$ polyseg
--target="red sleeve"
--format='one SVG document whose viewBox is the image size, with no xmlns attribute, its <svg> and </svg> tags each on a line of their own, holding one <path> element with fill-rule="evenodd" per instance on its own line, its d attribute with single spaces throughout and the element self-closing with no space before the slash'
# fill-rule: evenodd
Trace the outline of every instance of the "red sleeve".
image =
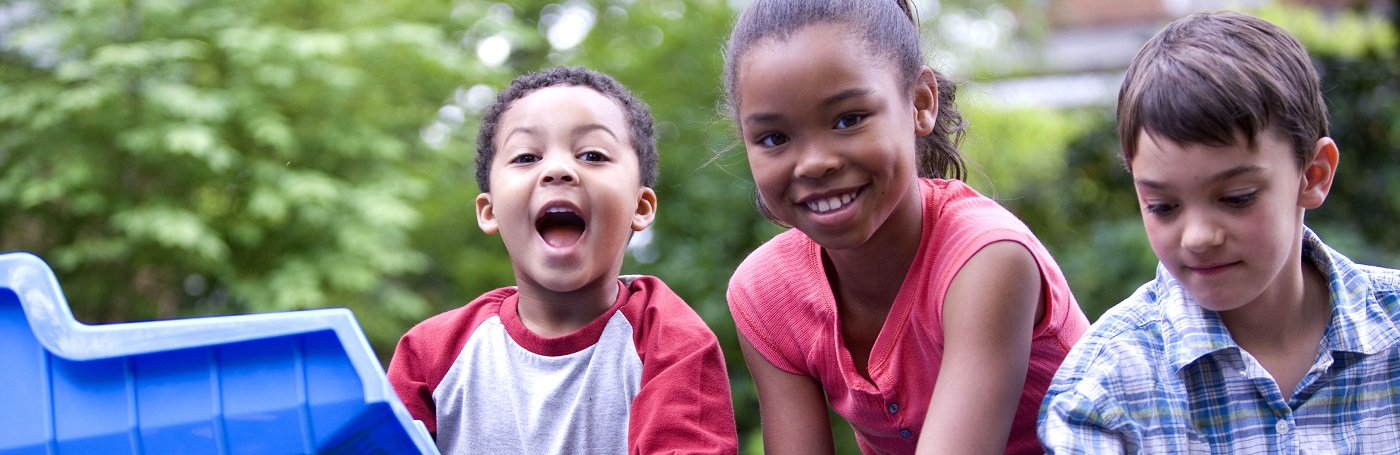
<svg viewBox="0 0 1400 455">
<path fill-rule="evenodd" d="M 737 454 L 737 433 L 728 377 L 721 348 L 716 337 L 695 312 L 658 279 L 651 277 L 638 277 L 628 285 L 632 294 L 623 311 L 635 329 L 634 338 L 643 366 L 640 390 L 632 403 L 628 436 L 630 454 L 700 453 Z"/>
<path fill-rule="evenodd" d="M 433 394 L 454 363 L 471 334 L 480 323 L 496 315 L 503 299 L 515 295 L 515 288 L 501 288 L 483 295 L 467 305 L 436 315 L 416 325 L 400 338 L 387 369 L 387 376 L 396 393 L 414 419 L 421 421 L 435 439 L 437 431 L 436 410 Z"/>
<path fill-rule="evenodd" d="M 817 245 L 797 229 L 789 229 L 760 246 L 748 255 L 735 270 L 730 280 L 726 295 L 729 308 L 737 329 L 767 361 L 779 369 L 790 374 L 817 377 L 812 371 L 818 371 L 827 360 L 824 356 L 835 337 L 832 327 L 840 327 L 835 321 L 835 308 L 821 263 L 821 257 Z"/>
<path fill-rule="evenodd" d="M 436 438 L 436 408 L 431 394 L 436 386 L 425 377 L 423 367 L 414 348 L 413 332 L 409 331 L 399 340 L 387 369 L 387 376 L 396 393 L 414 419 L 422 421 L 432 436 Z"/>
</svg>

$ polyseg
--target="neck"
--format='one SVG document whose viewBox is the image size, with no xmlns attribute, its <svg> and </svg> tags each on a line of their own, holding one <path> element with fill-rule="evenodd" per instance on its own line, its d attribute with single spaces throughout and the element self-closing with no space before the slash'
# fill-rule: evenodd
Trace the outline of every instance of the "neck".
<svg viewBox="0 0 1400 455">
<path fill-rule="evenodd" d="M 550 338 L 566 335 L 582 328 L 607 311 L 615 302 L 619 293 L 616 275 L 595 280 L 576 290 L 564 292 L 552 291 L 529 280 L 517 279 L 519 293 L 518 314 L 526 327 L 531 331 L 543 337 Z"/>
<path fill-rule="evenodd" d="M 903 199 L 881 226 L 860 246 L 842 250 L 823 250 L 829 279 L 840 303 L 847 304 L 858 302 L 862 304 L 878 306 L 888 309 L 898 292 L 918 250 L 923 228 L 923 200 L 919 191 L 919 181 L 915 179 Z"/>
</svg>

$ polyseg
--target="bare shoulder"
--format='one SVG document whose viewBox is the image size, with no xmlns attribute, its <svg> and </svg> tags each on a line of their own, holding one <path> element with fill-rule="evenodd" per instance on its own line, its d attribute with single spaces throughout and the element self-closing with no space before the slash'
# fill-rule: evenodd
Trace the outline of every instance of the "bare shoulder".
<svg viewBox="0 0 1400 455">
<path fill-rule="evenodd" d="M 946 305 L 966 301 L 974 301 L 990 305 L 1002 304 L 1019 306 L 1018 301 L 1030 308 L 1029 304 L 1041 301 L 1043 281 L 1040 269 L 1035 258 L 1027 247 L 1015 241 L 997 241 L 987 245 L 972 255 L 955 274 L 945 297 Z"/>
</svg>

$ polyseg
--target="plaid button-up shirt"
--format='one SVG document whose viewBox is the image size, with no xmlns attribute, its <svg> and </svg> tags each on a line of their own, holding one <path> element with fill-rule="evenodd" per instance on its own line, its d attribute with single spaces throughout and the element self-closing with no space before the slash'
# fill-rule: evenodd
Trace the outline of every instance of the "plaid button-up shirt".
<svg viewBox="0 0 1400 455">
<path fill-rule="evenodd" d="M 1050 453 L 1271 453 L 1400 453 L 1400 312 L 1400 271 L 1356 264 L 1322 243 L 1316 234 L 1305 228 L 1303 253 L 1305 263 L 1312 263 L 1328 277 L 1332 317 L 1312 366 L 1287 401 L 1268 372 L 1232 339 L 1217 313 L 1203 309 L 1167 271 L 1159 266 L 1156 279 L 1104 314 L 1071 351 L 1057 373 L 1044 400 L 1037 433 Z"/>
</svg>

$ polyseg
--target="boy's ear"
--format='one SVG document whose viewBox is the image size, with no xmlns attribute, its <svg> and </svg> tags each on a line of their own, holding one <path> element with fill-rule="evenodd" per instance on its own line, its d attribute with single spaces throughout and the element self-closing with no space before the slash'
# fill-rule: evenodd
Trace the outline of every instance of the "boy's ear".
<svg viewBox="0 0 1400 455">
<path fill-rule="evenodd" d="M 487 234 L 493 235 L 499 233 L 499 227 L 496 219 L 494 215 L 493 204 L 490 192 L 483 192 L 476 197 L 476 213 L 479 227 Z"/>
<path fill-rule="evenodd" d="M 934 132 L 938 110 L 938 93 L 936 77 L 932 68 L 923 66 L 914 85 L 913 98 L 915 129 L 916 135 L 920 137 L 926 136 Z"/>
<path fill-rule="evenodd" d="M 656 212 L 657 206 L 657 199 L 653 189 L 646 187 L 642 187 L 639 191 L 637 206 L 632 221 L 631 228 L 635 231 L 641 231 L 653 223 Z"/>
<path fill-rule="evenodd" d="M 1323 137 L 1316 142 L 1311 162 L 1305 163 L 1300 184 L 1299 206 L 1306 209 L 1313 209 L 1319 207 L 1324 201 L 1333 182 L 1339 159 L 1339 151 L 1333 139 L 1329 137 Z"/>
</svg>

